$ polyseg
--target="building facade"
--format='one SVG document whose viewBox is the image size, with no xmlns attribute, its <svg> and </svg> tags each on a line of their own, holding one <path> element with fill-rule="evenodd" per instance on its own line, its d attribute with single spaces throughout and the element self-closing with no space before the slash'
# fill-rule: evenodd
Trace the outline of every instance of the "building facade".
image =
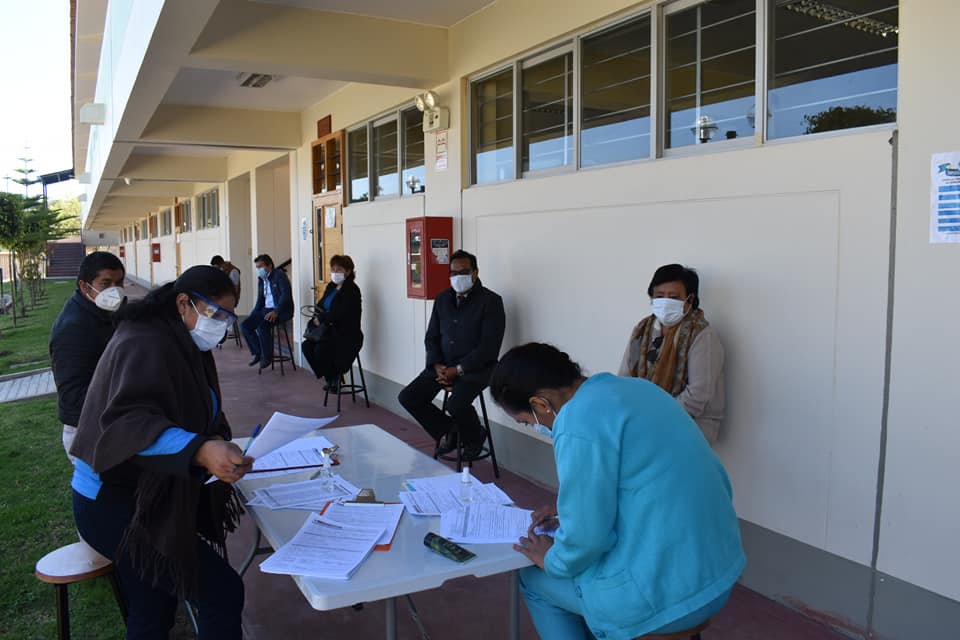
<svg viewBox="0 0 960 640">
<path fill-rule="evenodd" d="M 395 393 L 423 367 L 423 338 L 432 303 L 408 296 L 407 218 L 452 216 L 454 246 L 477 254 L 483 283 L 503 296 L 507 315 L 505 348 L 535 339 L 562 346 L 590 372 L 616 371 L 632 327 L 648 313 L 647 284 L 656 266 L 677 261 L 699 269 L 702 305 L 726 349 L 727 413 L 716 449 L 731 475 L 750 560 L 743 584 L 818 617 L 855 637 L 920 638 L 960 624 L 959 511 L 953 507 L 960 439 L 953 399 L 960 349 L 951 339 L 960 256 L 951 244 L 931 244 L 931 155 L 960 148 L 960 134 L 950 128 L 951 25 L 960 18 L 960 7 L 946 0 L 717 0 L 553 2 L 538 0 L 372 3 L 363 10 L 337 0 L 255 2 L 240 0 L 78 2 L 75 38 L 76 168 L 87 188 L 84 227 L 118 230 L 129 276 L 156 285 L 219 252 L 243 269 L 242 313 L 252 308 L 256 289 L 252 257 L 264 252 L 289 265 L 297 306 L 312 304 L 331 250 L 353 256 L 364 298 L 364 364 L 375 400 L 401 413 Z M 499 457 L 507 468 L 545 482 L 555 481 L 549 441 L 492 410 Z"/>
</svg>

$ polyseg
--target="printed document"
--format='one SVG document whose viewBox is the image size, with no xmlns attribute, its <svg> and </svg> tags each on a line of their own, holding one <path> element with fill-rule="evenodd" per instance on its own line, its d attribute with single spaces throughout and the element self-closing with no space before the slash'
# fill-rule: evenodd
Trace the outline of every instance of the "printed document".
<svg viewBox="0 0 960 640">
<path fill-rule="evenodd" d="M 466 503 L 460 498 L 460 485 L 458 475 L 457 487 L 438 490 L 422 490 L 406 492 L 400 492 L 399 496 L 401 501 L 412 515 L 421 516 L 438 516 L 445 511 L 464 507 Z M 486 484 L 471 484 L 471 502 L 478 502 L 501 505 L 511 504 L 513 500 L 493 483 Z"/>
<path fill-rule="evenodd" d="M 302 509 L 320 510 L 327 502 L 351 499 L 359 493 L 360 489 L 337 474 L 330 479 L 321 478 L 299 482 L 275 485 L 254 491 L 254 499 L 247 503 L 253 506 L 265 506 L 271 509 L 293 508 Z"/>
<path fill-rule="evenodd" d="M 285 470 L 255 474 L 256 479 L 268 478 L 275 476 L 301 472 L 305 469 L 283 469 L 289 467 L 300 467 L 310 465 L 322 466 L 323 462 L 322 448 L 332 448 L 333 444 L 324 435 L 307 438 L 301 438 L 287 444 L 274 451 L 256 459 L 252 470 L 280 468 Z"/>
<path fill-rule="evenodd" d="M 316 514 L 311 514 L 296 535 L 260 565 L 261 570 L 268 573 L 309 576 L 346 581 L 370 553 L 383 532 L 382 528 L 374 528 L 349 526 Z"/>
<path fill-rule="evenodd" d="M 256 437 L 251 442 L 246 452 L 248 456 L 259 458 L 268 454 L 314 430 L 324 427 L 336 420 L 340 416 L 335 416 L 328 418 L 303 418 L 278 412 L 274 412 L 270 419 Z"/>
<path fill-rule="evenodd" d="M 376 542 L 377 545 L 389 545 L 395 534 L 404 510 L 404 505 L 400 504 L 368 503 L 332 503 L 323 511 L 323 516 L 348 526 L 371 528 L 381 528 L 385 531 Z"/>
<path fill-rule="evenodd" d="M 513 543 L 526 534 L 531 522 L 531 510 L 481 503 L 471 503 L 463 509 L 444 511 L 441 515 L 440 535 L 458 543 Z"/>
</svg>

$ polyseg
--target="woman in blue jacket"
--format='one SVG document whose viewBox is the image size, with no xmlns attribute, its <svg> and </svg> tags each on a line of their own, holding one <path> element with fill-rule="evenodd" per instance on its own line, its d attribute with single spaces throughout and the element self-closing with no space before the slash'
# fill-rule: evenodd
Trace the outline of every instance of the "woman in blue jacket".
<svg viewBox="0 0 960 640">
<path fill-rule="evenodd" d="M 547 344 L 531 343 L 511 349 L 496 366 L 490 386 L 494 400 L 516 421 L 551 428 L 559 483 L 557 504 L 536 510 L 530 532 L 514 547 L 537 565 L 520 571 L 520 579 L 529 611 L 541 637 L 551 640 L 600 639 L 625 640 L 652 633 L 667 633 L 694 627 L 722 609 L 745 564 L 730 483 L 725 471 L 695 423 L 676 400 L 648 380 L 599 374 L 586 378 L 566 354 Z"/>
</svg>

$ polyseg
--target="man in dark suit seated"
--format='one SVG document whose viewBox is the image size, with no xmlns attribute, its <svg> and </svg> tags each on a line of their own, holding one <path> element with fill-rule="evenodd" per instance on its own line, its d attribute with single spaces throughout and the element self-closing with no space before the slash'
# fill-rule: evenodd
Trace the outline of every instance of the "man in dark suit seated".
<svg viewBox="0 0 960 640">
<path fill-rule="evenodd" d="M 261 369 L 270 365 L 273 357 L 273 325 L 278 322 L 285 323 L 292 318 L 294 310 L 291 287 L 288 277 L 282 270 L 274 268 L 273 260 L 268 254 L 261 254 L 254 259 L 258 275 L 258 295 L 256 305 L 250 314 L 241 324 L 241 329 L 253 359 L 249 362 L 249 366 L 259 365 Z"/>
<path fill-rule="evenodd" d="M 426 350 L 426 369 L 400 392 L 398 399 L 402 405 L 437 442 L 439 454 L 448 453 L 458 447 L 454 426 L 458 427 L 463 443 L 465 460 L 472 460 L 480 454 L 484 436 L 473 402 L 487 385 L 498 358 L 505 330 L 505 315 L 501 297 L 480 283 L 476 256 L 460 250 L 451 255 L 450 272 L 451 288 L 443 291 L 436 297 L 425 340 Z M 446 407 L 448 415 L 431 402 L 441 389 L 451 390 Z"/>
</svg>

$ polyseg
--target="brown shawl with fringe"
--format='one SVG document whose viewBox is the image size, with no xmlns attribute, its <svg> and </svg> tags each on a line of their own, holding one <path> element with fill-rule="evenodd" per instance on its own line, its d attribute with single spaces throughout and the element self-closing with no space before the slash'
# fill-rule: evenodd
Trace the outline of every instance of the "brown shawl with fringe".
<svg viewBox="0 0 960 640">
<path fill-rule="evenodd" d="M 656 320 L 653 314 L 645 318 L 633 329 L 628 345 L 628 353 L 624 363 L 626 370 L 621 369 L 620 374 L 648 379 L 675 396 L 679 395 L 686 385 L 687 377 L 687 356 L 695 338 L 709 325 L 701 308 L 690 312 L 678 323 L 670 327 L 661 327 L 663 339 L 656 362 L 650 362 L 646 356 L 651 349 L 653 328 Z"/>
<path fill-rule="evenodd" d="M 156 584 L 170 578 L 181 597 L 197 594 L 197 534 L 225 557 L 225 535 L 235 529 L 243 510 L 232 486 L 219 481 L 205 486 L 199 469 L 175 475 L 160 474 L 138 468 L 132 458 L 152 444 L 171 425 L 211 437 L 231 438 L 229 425 L 221 410 L 215 416 L 211 389 L 221 398 L 215 363 L 211 354 L 198 351 L 183 323 L 178 319 L 153 318 L 121 323 L 101 358 L 89 387 L 71 452 L 90 465 L 107 485 L 113 477 L 136 477 L 135 506 L 133 517 L 116 555 L 128 554 L 144 578 Z"/>
</svg>

